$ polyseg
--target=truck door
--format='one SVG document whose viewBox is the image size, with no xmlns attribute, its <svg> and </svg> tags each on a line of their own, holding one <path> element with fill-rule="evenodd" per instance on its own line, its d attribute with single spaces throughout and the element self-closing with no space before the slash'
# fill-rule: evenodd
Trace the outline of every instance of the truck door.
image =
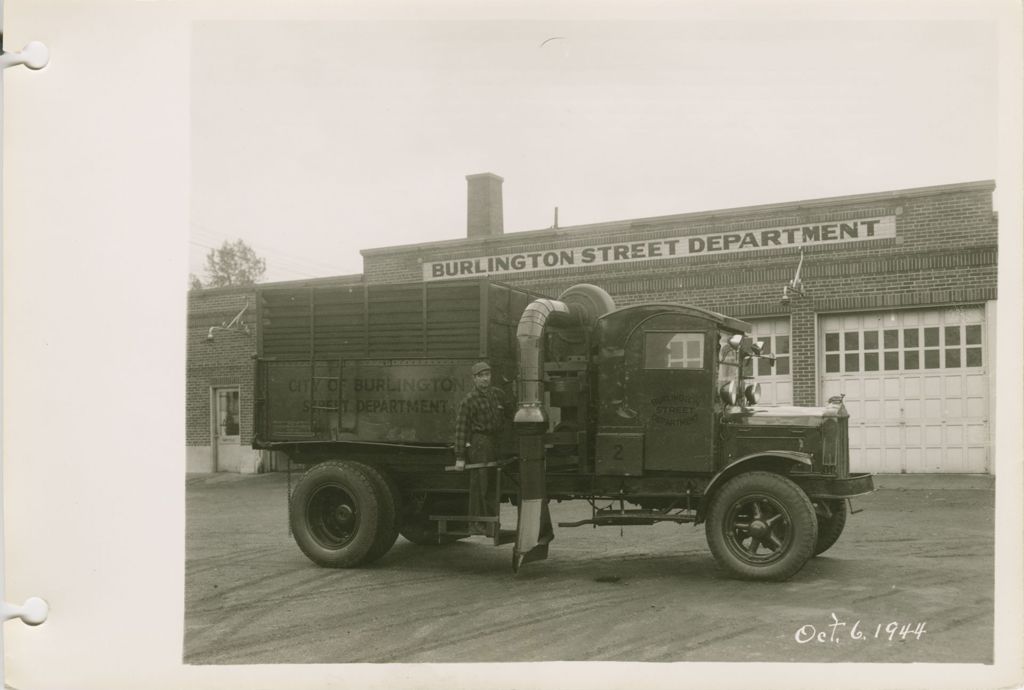
<svg viewBox="0 0 1024 690">
<path fill-rule="evenodd" d="M 627 345 L 626 396 L 644 431 L 644 470 L 707 471 L 712 467 L 713 419 L 712 415 L 714 335 L 704 325 L 674 315 L 663 315 L 649 320 L 632 334 Z"/>
</svg>

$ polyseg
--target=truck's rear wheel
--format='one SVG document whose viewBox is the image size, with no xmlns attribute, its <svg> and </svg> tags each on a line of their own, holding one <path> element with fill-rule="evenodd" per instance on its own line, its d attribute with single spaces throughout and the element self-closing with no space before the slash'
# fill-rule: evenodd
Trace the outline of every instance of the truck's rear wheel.
<svg viewBox="0 0 1024 690">
<path fill-rule="evenodd" d="M 735 577 L 754 580 L 786 580 L 800 570 L 812 555 L 817 539 L 817 520 L 812 503 L 802 489 L 789 479 L 775 473 L 754 471 L 731 478 L 714 497 L 706 524 L 706 533 L 710 549 L 719 565 Z"/>
<path fill-rule="evenodd" d="M 294 537 L 301 551 L 315 563 L 324 567 L 345 568 L 357 566 L 367 562 L 373 548 L 378 541 L 381 512 L 381 500 L 372 480 L 359 464 L 347 462 L 326 462 L 311 468 L 296 485 L 291 498 L 291 526 Z"/>
<path fill-rule="evenodd" d="M 824 515 L 824 511 L 817 511 L 818 535 L 814 551 L 815 556 L 824 552 L 834 545 L 844 530 L 848 515 L 846 501 L 839 498 L 839 500 L 821 500 L 822 505 L 827 506 L 829 516 Z"/>
<path fill-rule="evenodd" d="M 378 533 L 374 544 L 363 563 L 369 563 L 375 561 L 388 552 L 394 544 L 399 534 L 398 525 L 401 508 L 399 490 L 387 472 L 365 464 L 360 463 L 357 468 L 369 477 L 374 486 L 378 499 L 379 510 Z"/>
</svg>

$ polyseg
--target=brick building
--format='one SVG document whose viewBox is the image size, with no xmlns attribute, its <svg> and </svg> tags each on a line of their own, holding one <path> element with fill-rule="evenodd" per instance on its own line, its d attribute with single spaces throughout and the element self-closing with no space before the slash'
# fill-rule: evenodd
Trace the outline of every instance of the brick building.
<svg viewBox="0 0 1024 690">
<path fill-rule="evenodd" d="M 992 207 L 992 180 L 503 234 L 501 178 L 489 173 L 469 176 L 468 223 L 466 239 L 363 250 L 364 274 L 331 279 L 366 283 L 446 280 L 490 275 L 495 279 L 554 296 L 575 283 L 592 282 L 606 289 L 619 305 L 662 301 L 687 303 L 746 319 L 777 356 L 775 369 L 759 364 L 766 403 L 814 405 L 843 392 L 851 413 L 851 454 L 854 470 L 876 472 L 991 472 L 997 249 L 997 219 Z M 204 327 L 223 320 L 252 293 L 202 290 L 190 296 L 189 417 L 190 470 L 209 454 L 214 427 L 211 408 L 218 382 L 238 377 L 240 436 L 244 440 L 251 421 L 252 338 L 206 350 Z M 782 296 L 800 264 L 801 291 Z"/>
</svg>

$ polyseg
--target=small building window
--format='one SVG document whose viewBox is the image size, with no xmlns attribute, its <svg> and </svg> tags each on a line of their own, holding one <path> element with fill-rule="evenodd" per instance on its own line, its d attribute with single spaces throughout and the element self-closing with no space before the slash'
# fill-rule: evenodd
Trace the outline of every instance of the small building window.
<svg viewBox="0 0 1024 690">
<path fill-rule="evenodd" d="M 217 391 L 217 406 L 218 434 L 221 439 L 238 436 L 240 432 L 239 423 L 239 390 L 222 389 Z"/>
<path fill-rule="evenodd" d="M 647 332 L 645 336 L 645 354 L 644 365 L 646 369 L 683 369 L 698 370 L 704 368 L 704 333 Z"/>
</svg>

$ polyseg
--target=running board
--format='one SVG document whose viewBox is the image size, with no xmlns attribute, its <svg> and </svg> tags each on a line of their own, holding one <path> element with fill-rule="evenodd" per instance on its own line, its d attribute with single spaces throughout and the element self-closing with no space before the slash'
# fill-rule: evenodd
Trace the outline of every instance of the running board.
<svg viewBox="0 0 1024 690">
<path fill-rule="evenodd" d="M 514 542 L 517 534 L 516 530 L 501 529 L 499 518 L 495 516 L 442 515 L 431 515 L 427 518 L 432 521 L 438 522 L 438 532 L 439 536 L 465 537 L 470 536 L 487 536 L 492 539 L 495 546 L 506 544 Z M 449 522 L 460 524 L 486 523 L 491 531 L 491 535 L 482 535 L 467 529 L 449 529 Z"/>
<path fill-rule="evenodd" d="M 605 515 L 595 514 L 594 518 L 570 522 L 559 522 L 558 527 L 576 527 L 591 524 L 597 526 L 630 525 L 651 525 L 657 522 L 674 522 L 679 524 L 695 522 L 697 513 L 693 512 L 686 514 L 668 514 L 654 511 L 636 510 L 629 510 L 623 511 L 617 510 Z"/>
</svg>

